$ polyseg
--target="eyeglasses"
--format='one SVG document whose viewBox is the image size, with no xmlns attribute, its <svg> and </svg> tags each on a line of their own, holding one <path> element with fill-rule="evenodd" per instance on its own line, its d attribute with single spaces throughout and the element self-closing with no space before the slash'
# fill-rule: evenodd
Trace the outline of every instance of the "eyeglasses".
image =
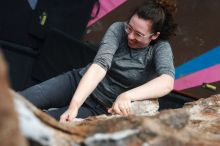
<svg viewBox="0 0 220 146">
<path fill-rule="evenodd" d="M 152 33 L 148 35 L 145 35 L 133 29 L 132 26 L 131 26 L 127 23 L 125 23 L 125 31 L 128 35 L 129 34 L 133 32 L 134 32 L 134 38 L 139 41 L 144 41 L 142 40 L 147 39 L 152 35 L 154 34 Z"/>
</svg>

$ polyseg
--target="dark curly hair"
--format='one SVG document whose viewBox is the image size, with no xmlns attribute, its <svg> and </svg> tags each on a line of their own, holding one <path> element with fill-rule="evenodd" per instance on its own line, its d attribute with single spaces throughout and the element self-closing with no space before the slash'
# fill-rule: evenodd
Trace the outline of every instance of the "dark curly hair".
<svg viewBox="0 0 220 146">
<path fill-rule="evenodd" d="M 152 29 L 152 33 L 160 32 L 160 35 L 157 40 L 159 39 L 162 40 L 169 40 L 170 36 L 175 35 L 175 31 L 177 27 L 177 25 L 174 21 L 174 19 L 173 17 L 177 10 L 175 1 L 171 0 L 148 0 L 146 2 L 136 9 L 135 9 L 129 19 L 130 20 L 133 15 L 137 15 L 140 18 L 146 20 L 150 20 L 153 22 Z"/>
</svg>

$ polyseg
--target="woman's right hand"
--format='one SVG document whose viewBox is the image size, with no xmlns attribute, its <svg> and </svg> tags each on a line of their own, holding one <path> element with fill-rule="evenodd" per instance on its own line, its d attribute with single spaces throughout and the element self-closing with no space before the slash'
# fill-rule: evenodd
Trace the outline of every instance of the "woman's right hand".
<svg viewBox="0 0 220 146">
<path fill-rule="evenodd" d="M 61 123 L 69 122 L 73 121 L 75 117 L 76 117 L 78 113 L 78 109 L 73 108 L 75 109 L 69 109 L 71 108 L 68 109 L 61 115 L 60 120 Z"/>
</svg>

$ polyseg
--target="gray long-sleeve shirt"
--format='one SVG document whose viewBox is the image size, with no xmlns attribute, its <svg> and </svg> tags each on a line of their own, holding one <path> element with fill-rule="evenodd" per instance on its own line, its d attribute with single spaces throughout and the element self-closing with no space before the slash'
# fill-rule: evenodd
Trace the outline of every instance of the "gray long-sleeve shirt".
<svg viewBox="0 0 220 146">
<path fill-rule="evenodd" d="M 110 26 L 105 35 L 100 45 L 99 51 L 98 51 L 93 63 L 97 64 L 107 71 L 107 73 L 103 80 L 102 80 L 92 94 L 98 100 L 110 108 L 118 95 L 130 89 L 134 88 L 143 84 L 151 80 L 160 75 L 164 74 L 168 74 L 174 78 L 175 71 L 173 63 L 173 56 L 172 51 L 170 45 L 167 41 L 159 41 L 153 45 L 149 45 L 143 48 L 134 49 L 129 47 L 128 44 L 127 36 L 124 30 L 124 22 L 116 22 Z M 79 72 L 82 76 L 84 74 L 89 65 Z"/>
</svg>

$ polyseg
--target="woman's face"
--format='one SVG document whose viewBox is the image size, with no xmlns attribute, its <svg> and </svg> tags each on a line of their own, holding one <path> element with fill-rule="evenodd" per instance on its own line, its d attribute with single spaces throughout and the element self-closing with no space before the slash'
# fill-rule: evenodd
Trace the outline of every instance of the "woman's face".
<svg viewBox="0 0 220 146">
<path fill-rule="evenodd" d="M 151 30 L 152 26 L 152 21 L 150 20 L 145 20 L 140 18 L 136 15 L 133 15 L 130 20 L 125 26 L 125 30 L 128 36 L 128 46 L 131 48 L 142 48 L 147 46 L 151 41 L 156 39 L 159 35 L 161 33 L 157 32 L 156 34 L 153 34 Z"/>
</svg>

